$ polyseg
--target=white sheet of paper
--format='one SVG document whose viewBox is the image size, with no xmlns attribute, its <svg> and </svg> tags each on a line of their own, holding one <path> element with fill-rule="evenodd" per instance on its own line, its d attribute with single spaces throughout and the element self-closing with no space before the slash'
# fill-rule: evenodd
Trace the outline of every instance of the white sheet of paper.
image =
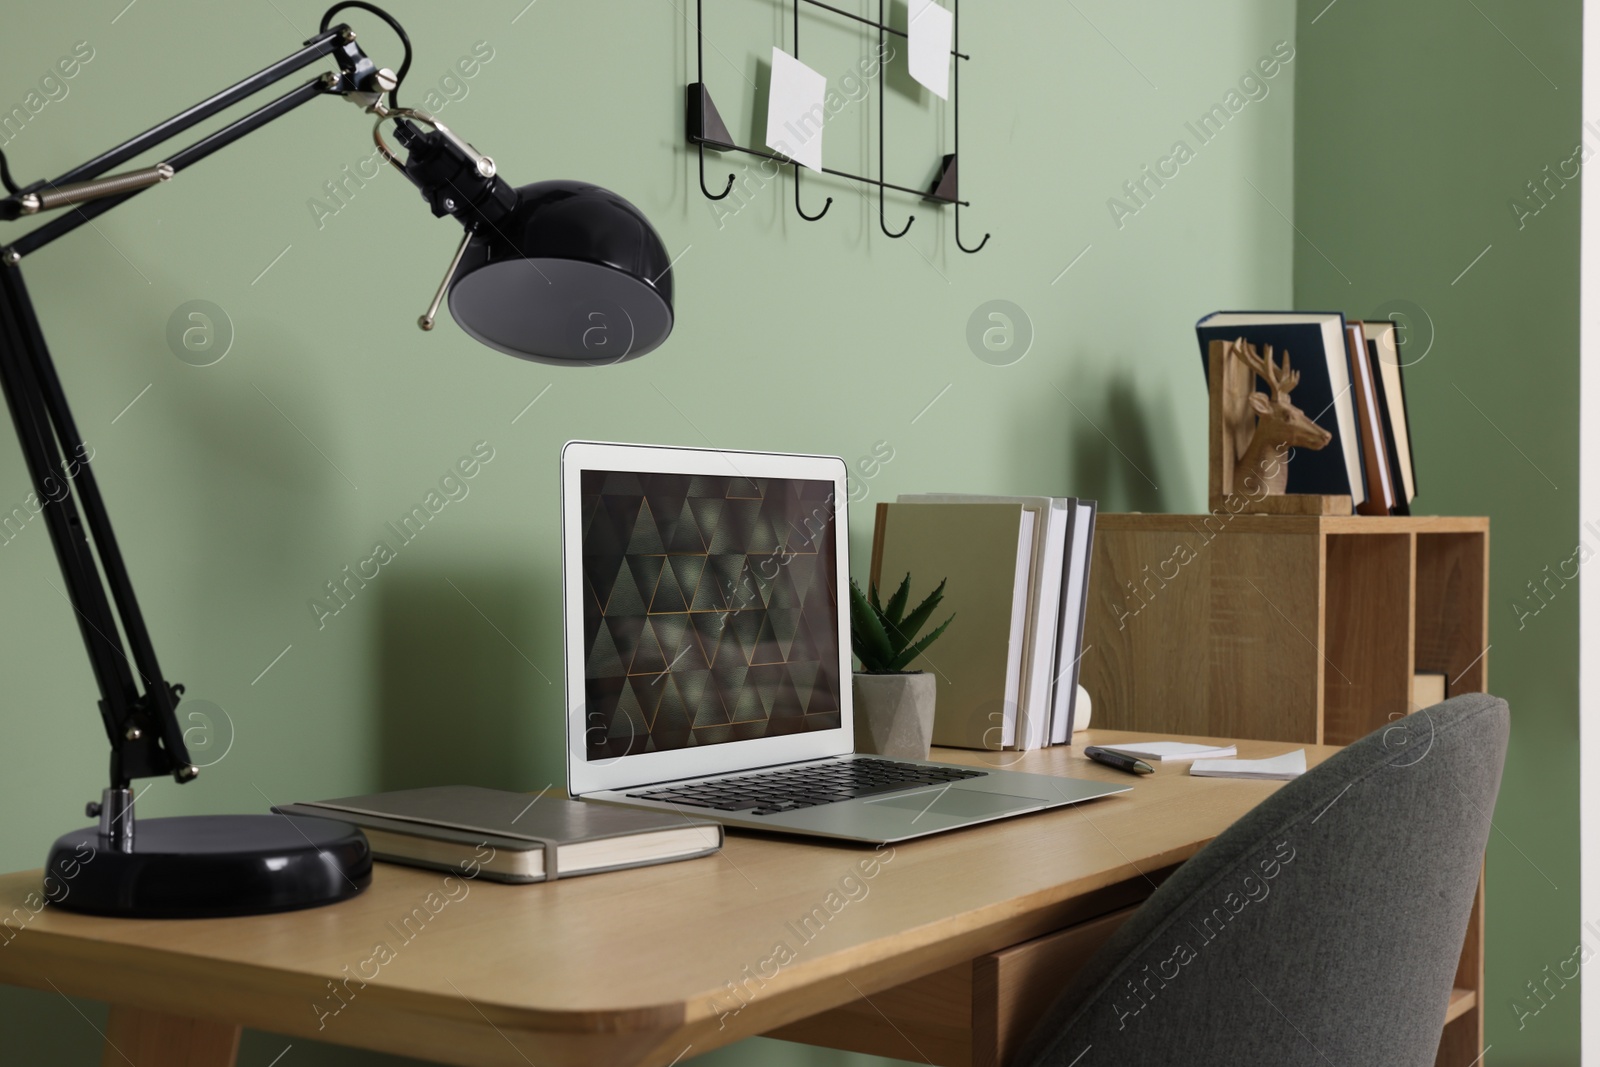
<svg viewBox="0 0 1600 1067">
<path fill-rule="evenodd" d="M 908 0 L 908 64 L 911 77 L 943 99 L 948 99 L 949 72 L 952 55 L 954 19 L 952 13 L 932 0 Z"/>
<path fill-rule="evenodd" d="M 1109 750 L 1146 759 L 1175 762 L 1232 757 L 1236 755 L 1236 745 L 1218 746 L 1167 741 L 1153 741 L 1134 744 L 1100 746 Z"/>
<path fill-rule="evenodd" d="M 822 168 L 822 141 L 825 112 L 826 78 L 779 48 L 773 47 L 766 131 L 766 146 L 815 171 Z"/>
<path fill-rule="evenodd" d="M 1274 780 L 1289 780 L 1306 772 L 1305 749 L 1298 749 L 1277 757 L 1253 760 L 1197 760 L 1191 764 L 1190 775 L 1197 776 Z"/>
</svg>

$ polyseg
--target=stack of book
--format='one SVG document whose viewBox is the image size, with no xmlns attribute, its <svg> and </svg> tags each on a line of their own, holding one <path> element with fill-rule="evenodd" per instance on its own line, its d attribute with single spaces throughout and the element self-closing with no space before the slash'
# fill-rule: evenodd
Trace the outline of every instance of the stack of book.
<svg viewBox="0 0 1600 1067">
<path fill-rule="evenodd" d="M 938 683 L 933 742 L 937 745 L 971 748 L 1024 750 L 1070 742 L 1083 635 L 1096 508 L 1095 501 L 1067 497 L 916 494 L 878 505 L 870 574 L 870 581 L 892 589 L 908 573 L 917 590 L 946 581 L 942 613 L 954 613 L 949 631 L 911 666 L 935 674 Z"/>
<path fill-rule="evenodd" d="M 1408 514 L 1417 489 L 1403 382 L 1400 330 L 1394 321 L 1349 321 L 1342 313 L 1215 312 L 1197 323 L 1203 368 L 1208 368 L 1210 342 L 1243 339 L 1264 351 L 1270 345 L 1279 361 L 1288 353 L 1300 380 L 1290 397 L 1293 404 L 1334 437 L 1320 452 L 1297 450 L 1288 469 L 1287 493 L 1349 495 L 1358 512 L 1371 515 Z M 1256 382 L 1259 391 L 1268 391 L 1265 382 Z"/>
</svg>

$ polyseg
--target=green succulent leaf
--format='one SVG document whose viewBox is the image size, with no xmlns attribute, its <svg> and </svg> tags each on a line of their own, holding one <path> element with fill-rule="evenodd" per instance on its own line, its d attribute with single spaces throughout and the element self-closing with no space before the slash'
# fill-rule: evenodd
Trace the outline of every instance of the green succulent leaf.
<svg viewBox="0 0 1600 1067">
<path fill-rule="evenodd" d="M 908 572 L 887 605 L 883 610 L 885 621 L 898 627 L 901 622 L 908 601 L 910 590 L 910 576 Z"/>
<path fill-rule="evenodd" d="M 942 580 L 936 589 L 908 616 L 898 623 L 898 628 L 903 643 L 910 643 L 928 621 L 941 603 L 946 582 Z"/>
<path fill-rule="evenodd" d="M 881 620 L 880 613 L 862 592 L 858 584 L 853 579 L 851 583 L 852 647 L 864 670 L 871 672 L 893 669 L 886 666 L 896 657 L 896 647 L 891 641 Z"/>
<path fill-rule="evenodd" d="M 901 672 L 942 635 L 954 617 L 947 618 L 938 628 L 919 641 L 912 640 L 927 622 L 942 600 L 945 584 L 944 580 L 909 616 L 901 618 L 910 597 L 910 575 L 906 574 L 886 608 L 879 603 L 877 587 L 873 584 L 865 594 L 856 581 L 850 581 L 850 600 L 852 627 L 852 649 L 864 672 Z"/>
<path fill-rule="evenodd" d="M 956 615 L 953 614 L 921 640 L 900 652 L 888 669 L 894 671 L 902 671 L 939 637 L 943 634 Z"/>
</svg>

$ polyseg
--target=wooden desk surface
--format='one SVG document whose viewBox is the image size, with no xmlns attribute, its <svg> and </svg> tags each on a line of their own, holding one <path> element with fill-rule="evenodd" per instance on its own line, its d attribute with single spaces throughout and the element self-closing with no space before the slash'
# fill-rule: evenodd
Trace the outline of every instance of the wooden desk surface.
<svg viewBox="0 0 1600 1067">
<path fill-rule="evenodd" d="M 47 907 L 34 916 L 24 901 L 41 886 L 38 870 L 0 876 L 0 917 L 17 916 L 0 927 L 0 981 L 128 1005 L 457 1064 L 666 1064 L 791 1022 L 972 958 L 1061 928 L 1084 917 L 1073 910 L 1086 895 L 1183 861 L 1282 783 L 1192 778 L 1183 763 L 1138 780 L 1083 759 L 1081 746 L 1150 736 L 1090 730 L 1077 745 L 1021 754 L 936 750 L 936 760 L 1131 783 L 1131 793 L 881 849 L 732 832 L 716 857 L 529 886 L 509 886 L 386 864 L 376 864 L 372 887 L 353 901 L 303 912 L 221 920 L 137 921 L 94 918 Z M 1293 749 L 1288 743 L 1239 741 L 1240 757 L 1264 757 Z M 1336 749 L 1307 745 L 1308 763 L 1318 763 Z"/>
</svg>

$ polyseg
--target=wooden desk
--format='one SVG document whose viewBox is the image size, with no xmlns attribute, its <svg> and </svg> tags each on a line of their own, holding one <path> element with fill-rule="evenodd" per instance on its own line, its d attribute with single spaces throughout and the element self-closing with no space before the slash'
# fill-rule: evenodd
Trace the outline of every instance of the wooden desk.
<svg viewBox="0 0 1600 1067">
<path fill-rule="evenodd" d="M 1280 783 L 1191 778 L 1180 765 L 1137 780 L 1084 760 L 1079 749 L 1054 748 L 1022 755 L 939 750 L 935 758 L 976 765 L 1002 758 L 1016 769 L 1132 783 L 1132 793 L 882 849 L 732 833 L 719 857 L 530 886 L 505 886 L 379 863 L 371 889 L 348 903 L 302 912 L 226 920 L 130 921 L 78 916 L 48 905 L 34 915 L 24 901 L 41 886 L 39 870 L 0 876 L 0 957 L 0 982 L 107 1001 L 113 1005 L 105 1063 L 141 1067 L 213 1067 L 232 1063 L 240 1026 L 462 1065 L 665 1065 L 750 1036 L 765 1034 L 938 1063 L 986 1063 L 1004 1055 L 1038 1009 L 1018 995 L 1040 988 L 1039 969 L 1064 978 L 1168 872 L 1279 787 Z M 1263 757 L 1297 747 L 1279 742 L 1238 742 L 1241 757 Z M 1132 739 L 1142 735 L 1093 731 L 1080 744 Z M 1307 761 L 1321 762 L 1333 748 L 1311 746 Z"/>
</svg>

